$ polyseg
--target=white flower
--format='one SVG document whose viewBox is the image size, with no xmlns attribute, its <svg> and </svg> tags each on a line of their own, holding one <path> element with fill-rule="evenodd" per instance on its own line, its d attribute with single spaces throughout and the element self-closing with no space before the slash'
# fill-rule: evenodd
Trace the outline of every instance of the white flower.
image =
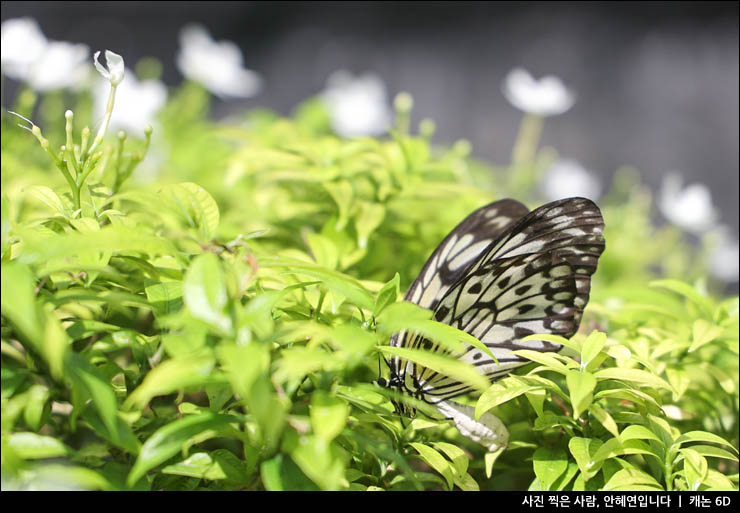
<svg viewBox="0 0 740 513">
<path fill-rule="evenodd" d="M 547 199 L 554 200 L 577 196 L 588 198 L 594 200 L 599 198 L 601 190 L 601 183 L 592 173 L 581 166 L 578 162 L 571 160 L 560 160 L 553 165 L 546 173 L 542 185 L 542 189 Z"/>
<path fill-rule="evenodd" d="M 5 20 L 0 27 L 1 37 L 2 70 L 8 77 L 18 80 L 25 80 L 33 63 L 40 59 L 48 43 L 35 20 L 27 17 Z"/>
<path fill-rule="evenodd" d="M 118 86 L 124 78 L 125 72 L 124 61 L 121 56 L 109 50 L 105 50 L 105 54 L 107 65 L 107 70 L 99 61 L 100 50 L 94 53 L 94 65 L 98 72 L 114 86 Z"/>
<path fill-rule="evenodd" d="M 662 213 L 670 222 L 686 231 L 696 234 L 701 234 L 713 226 L 717 219 L 717 214 L 713 206 L 710 191 L 704 184 L 694 183 L 682 189 L 682 178 L 673 172 L 664 177 L 660 192 L 659 207 Z"/>
<path fill-rule="evenodd" d="M 725 228 L 721 230 L 720 239 L 709 255 L 709 271 L 712 276 L 726 283 L 737 282 L 740 276 L 740 245 L 737 238 L 729 235 L 729 229 Z"/>
<path fill-rule="evenodd" d="M 181 30 L 180 35 L 181 48 L 177 56 L 176 61 L 179 70 L 187 78 L 199 83 L 214 94 L 220 97 L 237 97 L 246 98 L 256 95 L 261 88 L 262 79 L 257 72 L 243 68 L 242 54 L 238 46 L 230 41 L 213 41 L 205 28 L 199 25 L 188 25 Z"/>
<path fill-rule="evenodd" d="M 37 91 L 45 91 L 65 88 L 76 87 L 86 80 L 89 67 L 86 62 L 90 50 L 85 44 L 75 44 L 66 42 L 48 41 L 41 32 L 36 22 L 32 18 L 9 19 L 2 24 L 2 62 L 3 72 L 9 77 L 26 82 L 32 88 Z"/>
<path fill-rule="evenodd" d="M 30 87 L 37 91 L 45 91 L 68 88 L 76 88 L 86 80 L 89 75 L 89 66 L 87 60 L 89 53 L 89 48 L 83 44 L 76 44 L 65 42 L 51 42 L 46 48 L 41 58 L 32 65 L 27 81 Z"/>
<path fill-rule="evenodd" d="M 544 117 L 561 114 L 570 109 L 575 102 L 575 94 L 563 84 L 558 77 L 550 75 L 544 77 L 537 81 L 525 69 L 517 68 L 508 73 L 503 84 L 503 94 L 512 105 L 525 112 Z"/>
<path fill-rule="evenodd" d="M 339 70 L 330 75 L 327 81 L 327 86 L 322 96 L 328 107 L 331 123 L 335 132 L 344 137 L 371 135 L 379 135 L 388 129 L 391 119 L 391 111 L 388 103 L 385 85 L 380 77 L 371 73 L 366 73 L 356 78 L 346 70 Z"/>
<path fill-rule="evenodd" d="M 139 81 L 130 69 L 125 69 L 126 78 L 120 82 L 116 90 L 115 103 L 110 123 L 110 128 L 115 130 L 122 129 L 132 134 L 142 135 L 146 125 L 156 125 L 155 117 L 166 103 L 167 95 L 166 86 L 158 80 L 147 80 Z M 97 116 L 101 117 L 105 115 L 110 87 L 108 80 L 100 80 L 94 89 L 95 111 Z"/>
</svg>

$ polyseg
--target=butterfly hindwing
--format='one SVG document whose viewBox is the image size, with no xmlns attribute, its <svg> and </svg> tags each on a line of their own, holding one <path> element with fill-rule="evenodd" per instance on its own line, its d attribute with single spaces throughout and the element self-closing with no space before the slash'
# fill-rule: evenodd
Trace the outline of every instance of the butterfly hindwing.
<svg viewBox="0 0 740 513">
<path fill-rule="evenodd" d="M 549 342 L 535 340 L 520 342 L 523 337 L 535 333 L 545 333 L 571 337 L 577 330 L 590 292 L 590 277 L 595 271 L 598 259 L 604 248 L 603 219 L 597 206 L 586 198 L 571 198 L 547 204 L 525 215 L 502 232 L 468 266 L 458 280 L 447 288 L 434 307 L 434 318 L 438 321 L 451 325 L 474 336 L 487 345 L 498 359 L 498 363 L 477 348 L 471 347 L 456 357 L 477 367 L 480 372 L 494 380 L 527 361 L 510 353 L 515 349 L 528 349 L 540 351 L 558 351 L 561 346 Z M 469 392 L 469 387 L 421 366 L 411 365 L 413 375 L 427 401 L 433 402 Z M 418 336 L 409 336 L 399 340 L 408 347 L 421 344 Z M 431 350 L 445 352 L 441 347 L 433 345 Z"/>
</svg>

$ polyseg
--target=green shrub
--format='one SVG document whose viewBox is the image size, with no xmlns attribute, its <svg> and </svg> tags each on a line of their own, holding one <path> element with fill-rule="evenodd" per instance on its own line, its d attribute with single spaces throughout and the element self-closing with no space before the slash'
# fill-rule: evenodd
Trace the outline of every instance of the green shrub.
<svg viewBox="0 0 740 513">
<path fill-rule="evenodd" d="M 428 137 L 397 131 L 387 138 L 339 139 L 330 132 L 321 103 L 309 100 L 289 120 L 261 110 L 226 125 L 208 122 L 205 92 L 190 84 L 180 90 L 162 115 L 161 134 L 169 153 L 150 186 L 130 179 L 149 142 L 121 138 L 101 153 L 84 180 L 77 194 L 30 137 L 3 115 L 2 153 L 2 487 L 120 489 L 416 490 L 421 489 L 641 490 L 736 490 L 738 478 L 738 300 L 708 292 L 702 262 L 674 228 L 651 225 L 651 195 L 631 170 L 619 171 L 608 196 L 600 202 L 606 222 L 606 249 L 593 280 L 591 300 L 578 333 L 558 355 L 521 351 L 532 363 L 493 385 L 479 398 L 462 398 L 480 413 L 491 411 L 505 422 L 511 434 L 508 450 L 496 455 L 460 435 L 449 422 L 419 416 L 413 420 L 398 417 L 384 391 L 372 384 L 391 331 L 430 315 L 399 300 L 431 252 L 453 226 L 478 206 L 513 193 L 533 207 L 541 203 L 533 186 L 554 153 L 549 149 L 513 166 L 497 167 L 471 160 L 465 141 L 448 148 L 434 147 Z M 59 124 L 47 126 L 52 147 L 57 147 L 66 130 Z"/>
</svg>

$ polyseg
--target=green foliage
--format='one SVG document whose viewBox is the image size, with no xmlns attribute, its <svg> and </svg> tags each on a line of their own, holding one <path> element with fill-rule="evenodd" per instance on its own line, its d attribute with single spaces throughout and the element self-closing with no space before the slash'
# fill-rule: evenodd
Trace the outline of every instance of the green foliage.
<svg viewBox="0 0 740 513">
<path fill-rule="evenodd" d="M 135 185 L 138 169 L 121 164 L 123 149 L 112 149 L 73 189 L 28 135 L 3 117 L 2 166 L 2 474 L 3 487 L 104 489 L 395 490 L 449 489 L 614 490 L 737 490 L 738 404 L 738 297 L 723 300 L 705 291 L 704 270 L 693 264 L 691 251 L 671 228 L 656 230 L 650 223 L 650 196 L 628 172 L 618 174 L 611 194 L 603 201 L 607 247 L 592 285 L 592 298 L 579 333 L 570 340 L 548 338 L 567 347 L 560 355 L 518 351 L 534 363 L 491 386 L 466 364 L 422 351 L 386 346 L 391 332 L 412 328 L 450 349 L 479 341 L 431 319 L 430 312 L 398 300 L 439 240 L 473 209 L 507 194 L 510 169 L 471 162 L 465 143 L 441 150 L 422 138 L 395 133 L 391 139 L 339 139 L 330 133 L 321 104 L 313 99 L 288 120 L 267 112 L 252 112 L 240 123 L 214 125 L 206 121 L 206 93 L 189 83 L 174 97 L 161 117 L 170 156 L 151 185 Z M 510 428 L 509 449 L 495 456 L 461 435 L 448 422 L 421 415 L 411 421 L 394 415 L 388 392 L 373 385 L 382 355 L 402 355 L 479 388 L 476 415 L 491 411 Z M 518 162 L 534 177 L 548 157 L 546 151 L 535 163 Z M 49 127 L 48 134 L 64 133 L 63 127 Z M 535 207 L 540 199 L 519 197 Z"/>
</svg>

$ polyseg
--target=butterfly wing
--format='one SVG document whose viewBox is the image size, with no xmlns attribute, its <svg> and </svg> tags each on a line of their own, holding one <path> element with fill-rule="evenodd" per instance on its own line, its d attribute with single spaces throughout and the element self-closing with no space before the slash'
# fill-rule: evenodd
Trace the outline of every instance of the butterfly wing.
<svg viewBox="0 0 740 513">
<path fill-rule="evenodd" d="M 474 336 L 487 345 L 498 359 L 498 363 L 477 348 L 469 347 L 456 357 L 476 366 L 480 372 L 493 380 L 526 363 L 526 359 L 510 354 L 515 349 L 531 349 L 544 352 L 560 350 L 561 345 L 535 340 L 520 342 L 523 337 L 535 333 L 547 333 L 569 337 L 576 333 L 589 296 L 591 275 L 595 272 L 599 256 L 604 250 L 603 219 L 597 206 L 586 198 L 569 198 L 544 205 L 524 216 L 489 245 L 465 271 L 464 275 L 449 288 L 433 309 L 436 320 L 453 326 Z M 435 402 L 469 392 L 468 386 L 411 362 L 409 366 L 427 401 Z M 421 342 L 417 335 L 404 340 L 408 347 L 418 346 Z M 443 348 L 433 345 L 432 350 L 446 352 Z"/>
<path fill-rule="evenodd" d="M 496 239 L 528 213 L 528 208 L 516 200 L 506 199 L 487 204 L 472 213 L 450 232 L 429 258 L 416 279 L 409 288 L 404 299 L 429 309 L 434 310 L 447 291 L 463 276 L 465 272 Z M 407 333 L 403 331 L 392 336 L 389 345 L 399 347 L 409 347 L 406 342 Z M 405 364 L 400 358 L 392 358 L 390 363 L 391 373 L 397 375 L 404 372 Z"/>
<path fill-rule="evenodd" d="M 516 200 L 504 199 L 482 207 L 472 213 L 448 234 L 429 258 L 416 279 L 409 288 L 405 296 L 406 300 L 433 311 L 448 289 L 464 275 L 465 271 L 489 246 L 500 235 L 529 212 L 526 206 Z"/>
</svg>

